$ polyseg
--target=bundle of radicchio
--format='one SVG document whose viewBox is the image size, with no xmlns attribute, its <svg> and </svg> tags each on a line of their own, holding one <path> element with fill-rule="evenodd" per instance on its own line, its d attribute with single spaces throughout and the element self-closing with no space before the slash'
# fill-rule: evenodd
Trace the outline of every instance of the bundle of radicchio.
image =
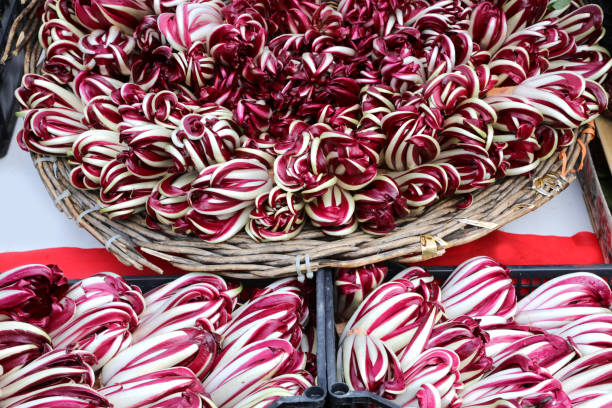
<svg viewBox="0 0 612 408">
<path fill-rule="evenodd" d="M 280 339 L 268 339 L 258 341 L 247 345 L 239 349 L 233 348 L 226 349 L 215 361 L 215 367 L 203 383 L 205 391 L 209 392 L 212 400 L 221 408 L 233 406 L 253 392 L 268 378 L 288 374 L 298 374 L 305 368 L 306 360 L 305 355 L 294 348 L 288 341 Z"/>
<path fill-rule="evenodd" d="M 603 313 L 583 317 L 554 330 L 552 332 L 568 340 L 580 355 L 583 356 L 611 348 L 612 332 L 612 313 Z"/>
<path fill-rule="evenodd" d="M 93 406 L 101 408 L 116 408 L 107 399 L 91 386 L 83 384 L 69 383 L 61 383 L 56 385 L 52 385 L 40 388 L 26 394 L 21 395 L 3 401 L 3 406 L 9 408 L 60 408 L 69 406 L 78 407 L 84 407 Z"/>
<path fill-rule="evenodd" d="M 366 334 L 381 340 L 392 352 L 400 352 L 400 360 L 402 367 L 410 365 L 423 350 L 434 326 L 442 315 L 441 306 L 435 302 L 431 302 L 416 291 L 413 286 L 399 280 L 383 284 L 373 291 L 359 306 L 347 324 L 340 338 L 339 343 L 352 333 Z"/>
<path fill-rule="evenodd" d="M 214 332 L 229 321 L 232 310 L 236 302 L 235 297 L 240 293 L 241 287 L 235 289 L 229 288 L 226 282 L 220 277 L 202 273 L 192 273 L 180 277 L 172 282 L 157 288 L 145 294 L 146 312 L 141 316 L 139 324 L 133 334 L 134 343 L 152 336 L 185 328 L 201 326 L 212 332 Z"/>
<path fill-rule="evenodd" d="M 117 408 L 130 408 L 176 406 L 194 408 L 215 408 L 214 404 L 207 398 L 200 381 L 189 369 L 182 367 L 153 371 L 123 382 L 103 387 L 98 391 Z"/>
<path fill-rule="evenodd" d="M 338 377 L 343 379 L 352 389 L 369 391 L 380 395 L 391 392 L 400 393 L 406 388 L 399 362 L 395 354 L 381 341 L 375 337 L 363 334 L 349 334 L 339 346 L 337 360 Z"/>
<path fill-rule="evenodd" d="M 403 377 L 407 388 L 399 394 L 394 401 L 403 407 L 411 407 L 416 403 L 420 406 L 427 406 L 426 401 L 439 400 L 441 405 L 445 407 L 454 407 L 459 405 L 460 399 L 456 392 L 463 387 L 460 377 L 459 368 L 460 360 L 456 353 L 448 349 L 442 348 L 430 348 L 421 354 L 409 368 L 405 369 Z"/>
<path fill-rule="evenodd" d="M 466 315 L 449 321 L 437 324 L 433 329 L 426 348 L 441 347 L 451 350 L 457 354 L 460 360 L 460 364 L 458 368 L 461 374 L 460 379 L 465 384 L 477 380 L 487 371 L 492 367 L 493 362 L 486 354 L 485 346 L 488 342 L 489 338 L 487 334 L 482 330 L 476 321 Z"/>
<path fill-rule="evenodd" d="M 610 386 L 612 379 L 610 373 L 610 369 L 612 362 L 612 352 L 609 350 L 602 350 L 602 351 L 582 357 L 572 362 L 556 373 L 555 376 L 560 382 L 571 400 L 572 405 L 590 402 L 595 402 L 608 401 L 612 394 L 610 391 Z"/>
<path fill-rule="evenodd" d="M 24 110 L 25 124 L 17 139 L 23 150 L 68 158 L 73 187 L 99 191 L 102 212 L 120 220 L 146 211 L 147 226 L 196 235 L 210 242 L 226 241 L 243 229 L 257 242 L 295 239 L 309 222 L 329 236 L 345 236 L 359 229 L 377 235 L 391 233 L 412 208 L 426 207 L 443 198 L 483 189 L 505 176 L 528 174 L 575 141 L 574 131 L 606 110 L 607 95 L 602 86 L 612 63 L 609 53 L 597 44 L 603 34 L 603 11 L 597 6 L 567 2 L 499 0 L 473 1 L 443 0 L 398 2 L 343 0 L 336 4 L 290 1 L 286 3 L 206 0 L 101 0 L 65 2 L 46 0 L 38 38 L 46 54 L 41 75 L 26 74 L 16 95 Z M 232 172 L 231 182 L 209 179 L 210 174 Z"/>
<path fill-rule="evenodd" d="M 517 323 L 530 325 L 547 330 L 559 328 L 570 322 L 577 320 L 585 316 L 602 313 L 610 313 L 610 307 L 612 303 L 612 292 L 608 283 L 594 274 L 584 272 L 558 277 L 546 282 L 520 301 L 515 319 Z"/>
<path fill-rule="evenodd" d="M 466 261 L 457 267 L 446 281 L 442 287 L 442 302 L 445 308 L 447 316 L 452 318 L 464 315 L 475 317 L 497 315 L 508 319 L 514 316 L 516 309 L 516 298 L 514 286 L 510 278 L 508 269 L 488 257 L 477 257 Z"/>
<path fill-rule="evenodd" d="M 100 377 L 102 383 L 108 386 L 136 378 L 149 372 L 180 366 L 188 368 L 201 379 L 205 378 L 212 369 L 218 350 L 218 346 L 213 335 L 204 329 L 198 328 L 187 328 L 149 337 L 121 351 L 103 367 Z"/>
<path fill-rule="evenodd" d="M 248 300 L 233 310 L 230 322 L 218 328 L 221 351 L 215 360 L 213 370 L 204 381 L 205 390 L 211 395 L 211 399 L 220 407 L 225 406 L 255 407 L 266 406 L 278 398 L 294 395 L 301 395 L 305 389 L 314 384 L 315 367 L 314 354 L 317 347 L 314 331 L 309 319 L 310 292 L 295 277 L 276 281 L 262 288 L 254 288 L 248 292 Z"/>
<path fill-rule="evenodd" d="M 51 339 L 42 329 L 28 323 L 7 320 L 0 322 L 0 346 L 2 350 L 2 354 L 0 358 L 0 378 L 16 370 L 20 369 L 52 348 Z"/>
<path fill-rule="evenodd" d="M 41 384 L 68 384 L 72 383 L 81 384 L 92 387 L 95 380 L 94 372 L 91 366 L 96 360 L 92 354 L 85 351 L 77 350 L 57 349 L 41 355 L 23 367 L 8 373 L 0 379 L 0 385 L 3 391 L 0 397 L 0 403 L 4 404 L 6 400 L 24 397 L 30 393 L 38 390 Z"/>
<path fill-rule="evenodd" d="M 465 407 L 480 406 L 487 404 L 495 404 L 499 399 L 514 403 L 518 406 L 529 404 L 536 405 L 547 402 L 560 407 L 570 407 L 568 395 L 563 391 L 561 382 L 552 377 L 550 373 L 525 356 L 517 354 L 503 363 L 481 380 L 463 389 L 459 394 Z"/>
<path fill-rule="evenodd" d="M 234 407 L 241 408 L 262 407 L 267 406 L 278 398 L 302 395 L 307 388 L 313 385 L 313 379 L 306 373 L 300 373 L 298 374 L 287 374 L 281 375 L 263 382 L 239 402 Z"/>
<path fill-rule="evenodd" d="M 287 288 L 280 289 L 253 299 L 236 309 L 232 315 L 232 320 L 222 329 L 222 346 L 224 350 L 240 348 L 247 344 L 266 339 L 279 338 L 289 341 L 296 349 L 301 342 L 302 336 L 302 329 L 301 325 L 305 323 L 307 317 L 302 314 L 304 310 L 304 300 L 301 294 L 294 292 Z"/>
<path fill-rule="evenodd" d="M 140 289 L 135 286 L 130 286 L 119 275 L 109 272 L 103 272 L 82 280 L 72 285 L 60 302 L 66 313 L 60 314 L 48 329 L 55 347 L 76 347 L 94 354 L 96 361 L 93 366 L 96 370 L 102 367 L 120 351 L 129 346 L 132 341 L 131 332 L 137 327 L 139 320 L 138 316 L 144 311 L 145 305 Z"/>
</svg>

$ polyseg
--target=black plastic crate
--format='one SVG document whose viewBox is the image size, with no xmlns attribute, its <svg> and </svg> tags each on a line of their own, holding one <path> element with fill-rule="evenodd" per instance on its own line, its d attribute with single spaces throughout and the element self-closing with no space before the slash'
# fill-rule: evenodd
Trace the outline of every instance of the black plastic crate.
<svg viewBox="0 0 612 408">
<path fill-rule="evenodd" d="M 316 309 L 316 326 L 317 354 L 316 358 L 317 362 L 317 386 L 309 387 L 302 396 L 288 397 L 280 398 L 270 405 L 270 408 L 295 408 L 299 407 L 310 408 L 322 408 L 325 404 L 327 393 L 326 348 L 326 343 L 325 339 L 326 333 L 325 327 L 328 320 L 325 313 L 325 276 L 332 274 L 325 270 L 319 270 L 316 274 L 314 281 L 315 285 Z M 157 287 L 170 282 L 177 278 L 177 276 L 167 275 L 154 275 L 152 276 L 127 276 L 123 278 L 130 284 L 138 286 L 145 293 Z M 258 280 L 249 279 L 240 281 L 245 288 L 262 287 L 275 281 L 275 279 Z M 231 283 L 232 279 L 225 279 Z"/>
<path fill-rule="evenodd" d="M 335 324 L 335 292 L 334 288 L 335 272 L 330 272 L 325 274 L 325 290 L 326 306 L 325 312 L 328 317 L 326 324 L 327 374 L 329 404 L 333 407 L 371 407 L 400 408 L 400 406 L 376 394 L 365 391 L 351 391 L 346 383 L 338 381 L 336 369 L 337 343 L 337 334 Z M 591 272 L 605 279 L 609 284 L 612 280 L 612 265 L 590 265 L 586 266 L 562 265 L 551 265 L 541 266 L 509 266 L 519 299 L 523 297 L 545 282 L 561 275 L 577 272 Z M 428 272 L 432 274 L 439 283 L 443 283 L 450 275 L 455 267 L 424 267 Z M 395 262 L 386 263 L 389 268 L 386 281 L 411 265 L 406 265 Z"/>
<path fill-rule="evenodd" d="M 599 5 L 602 9 L 604 13 L 603 25 L 606 30 L 606 33 L 600 44 L 606 48 L 610 51 L 612 51 L 612 3 L 608 0 L 587 0 L 583 3 L 587 3 Z"/>
<path fill-rule="evenodd" d="M 23 5 L 22 0 L 0 0 L 0 51 L 3 52 L 8 38 L 9 31 L 14 22 L 16 18 L 23 9 Z"/>
<path fill-rule="evenodd" d="M 6 156 L 16 121 L 17 104 L 13 92 L 19 85 L 23 73 L 24 59 L 23 53 L 22 53 L 10 59 L 4 64 L 0 64 L 0 157 Z M 4 51 L 8 38 L 10 27 L 22 8 L 21 0 L 0 0 L 0 12 L 2 16 L 0 20 L 0 54 Z"/>
</svg>

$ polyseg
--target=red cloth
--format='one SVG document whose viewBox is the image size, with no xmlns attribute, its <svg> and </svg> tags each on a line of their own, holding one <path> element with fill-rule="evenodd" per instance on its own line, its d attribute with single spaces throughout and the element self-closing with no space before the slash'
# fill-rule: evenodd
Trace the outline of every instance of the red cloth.
<svg viewBox="0 0 612 408">
<path fill-rule="evenodd" d="M 149 275 L 157 274 L 148 268 L 141 271 L 133 267 L 125 266 L 103 248 L 87 249 L 72 247 L 58 247 L 20 252 L 8 252 L 0 254 L 0 272 L 8 270 L 21 265 L 30 264 L 54 264 L 60 267 L 68 279 L 74 279 L 83 278 L 104 271 L 112 271 L 124 276 Z M 177 269 L 165 261 L 149 258 L 153 262 L 163 268 L 165 274 L 182 274 L 187 272 Z"/>
<path fill-rule="evenodd" d="M 482 255 L 488 256 L 505 265 L 592 265 L 605 263 L 599 242 L 595 234 L 588 232 L 580 232 L 571 237 L 545 236 L 521 234 L 513 234 L 500 231 L 495 231 L 480 239 L 466 245 L 450 248 L 444 256 L 432 259 L 420 264 L 432 266 L 443 266 L 456 265 L 472 257 Z"/>
<path fill-rule="evenodd" d="M 445 266 L 456 265 L 474 256 L 487 255 L 506 265 L 569 265 L 580 264 L 589 265 L 605 263 L 597 238 L 594 233 L 582 232 L 570 237 L 545 236 L 514 234 L 499 231 L 495 231 L 481 239 L 465 245 L 449 249 L 444 256 L 421 263 L 419 265 L 430 266 L 436 265 Z M 62 247 L 20 252 L 9 252 L 0 254 L 0 271 L 5 271 L 20 265 L 37 263 L 58 265 L 69 279 L 82 278 L 103 271 L 112 271 L 124 275 L 149 275 L 155 273 L 150 270 L 138 271 L 137 269 L 123 265 L 112 255 L 103 249 L 85 249 L 69 247 Z M 168 274 L 176 274 L 185 273 L 160 260 L 148 258 L 161 267 Z"/>
</svg>

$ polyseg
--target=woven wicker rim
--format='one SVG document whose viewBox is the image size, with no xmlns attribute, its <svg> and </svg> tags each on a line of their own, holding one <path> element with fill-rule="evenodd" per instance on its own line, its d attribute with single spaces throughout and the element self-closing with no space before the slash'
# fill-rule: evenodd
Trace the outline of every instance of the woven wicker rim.
<svg viewBox="0 0 612 408">
<path fill-rule="evenodd" d="M 400 259 L 405 262 L 417 262 L 443 255 L 446 249 L 471 242 L 540 207 L 569 186 L 577 178 L 574 170 L 562 175 L 563 161 L 555 154 L 539 166 L 530 178 L 523 176 L 506 178 L 483 190 L 473 193 L 473 204 L 466 209 L 456 208 L 464 197 L 452 197 L 441 201 L 430 207 L 413 211 L 410 217 L 400 221 L 396 230 L 382 238 L 359 231 L 340 239 L 329 237 L 311 226 L 306 226 L 297 239 L 276 243 L 256 243 L 244 231 L 221 244 L 206 243 L 197 237 L 177 234 L 165 227 L 158 231 L 147 229 L 143 215 L 136 215 L 125 221 L 113 220 L 98 211 L 97 193 L 77 189 L 69 184 L 69 167 L 65 159 L 31 154 L 33 161 L 47 190 L 58 208 L 90 233 L 124 264 L 139 269 L 146 267 L 161 274 L 163 269 L 149 259 L 162 259 L 182 270 L 212 272 L 233 278 L 271 278 L 313 272 L 322 267 L 355 267 L 391 259 Z M 43 51 L 35 36 L 40 20 L 36 18 L 37 5 L 43 0 L 36 0 L 29 3 L 14 24 L 5 55 L 15 54 L 23 49 L 25 53 L 25 73 L 40 73 L 39 61 Z M 574 169 L 581 157 L 581 146 L 588 141 L 594 129 L 586 126 L 579 133 L 580 144 L 575 142 L 566 152 L 566 169 Z"/>
</svg>

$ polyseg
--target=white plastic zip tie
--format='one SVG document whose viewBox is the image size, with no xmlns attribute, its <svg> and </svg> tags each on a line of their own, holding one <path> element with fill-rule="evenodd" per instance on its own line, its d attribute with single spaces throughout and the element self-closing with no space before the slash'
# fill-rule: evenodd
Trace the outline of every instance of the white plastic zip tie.
<svg viewBox="0 0 612 408">
<path fill-rule="evenodd" d="M 110 247 L 114 241 L 122 237 L 122 235 L 121 234 L 117 234 L 113 236 L 112 236 L 106 241 L 105 246 L 105 247 L 107 251 L 110 250 Z"/>
<path fill-rule="evenodd" d="M 305 263 L 307 268 L 307 272 L 306 275 L 307 279 L 313 279 L 313 273 L 311 269 L 310 261 L 310 257 L 308 253 L 305 256 Z"/>
<path fill-rule="evenodd" d="M 36 165 L 41 162 L 49 162 L 53 163 L 53 170 L 55 178 L 57 178 L 58 167 L 57 164 L 57 157 L 53 156 L 49 156 L 51 157 L 41 157 L 35 160 L 34 163 Z"/>
<path fill-rule="evenodd" d="M 305 277 L 301 271 L 301 264 L 300 259 L 301 255 L 297 254 L 299 255 L 296 255 L 296 264 L 297 278 L 300 283 L 304 282 L 305 281 Z"/>
<path fill-rule="evenodd" d="M 102 207 L 98 204 L 95 205 L 95 206 L 89 209 L 85 210 L 80 213 L 76 219 L 77 224 L 79 224 L 85 215 L 100 210 Z"/>
<path fill-rule="evenodd" d="M 55 199 L 54 203 L 57 204 L 62 200 L 70 196 L 71 194 L 69 190 L 65 190 Z"/>
<path fill-rule="evenodd" d="M 303 274 L 301 270 L 301 255 L 296 255 L 296 266 L 297 278 L 300 283 L 304 282 L 306 278 L 307 279 L 312 279 L 314 275 L 312 269 L 311 270 L 310 257 L 308 253 L 304 255 L 304 261 L 306 266 L 307 272 L 306 270 L 306 275 Z"/>
</svg>

